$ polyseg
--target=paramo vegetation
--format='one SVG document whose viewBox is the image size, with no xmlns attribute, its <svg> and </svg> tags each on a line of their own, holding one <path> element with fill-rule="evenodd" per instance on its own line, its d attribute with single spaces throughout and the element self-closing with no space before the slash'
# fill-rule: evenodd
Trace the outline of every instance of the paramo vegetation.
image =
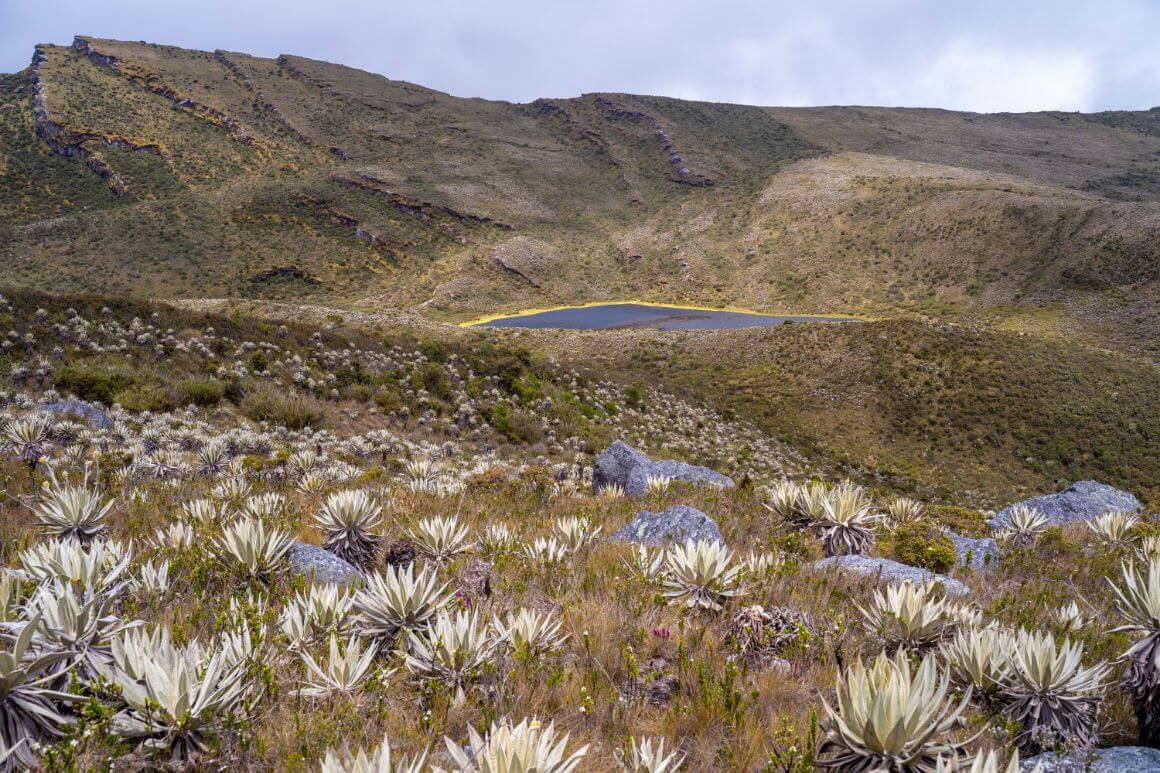
<svg viewBox="0 0 1160 773">
<path fill-rule="evenodd" d="M 62 770 L 174 768 L 369 771 L 771 770 L 1014 772 L 1019 755 L 1131 742 L 1160 743 L 1160 531 L 1151 515 L 1111 512 L 1090 523 L 1055 527 L 1033 509 L 1017 508 L 999 538 L 999 554 L 975 569 L 959 564 L 943 530 L 986 532 L 985 515 L 972 507 L 920 501 L 874 481 L 836 480 L 751 427 L 675 397 L 571 370 L 509 344 L 468 347 L 457 341 L 205 315 L 166 307 L 17 293 L 0 308 L 4 509 L 0 531 L 0 767 Z M 690 461 L 722 465 L 739 482 L 735 488 L 695 487 L 655 476 L 639 501 L 613 485 L 592 490 L 592 455 L 616 437 Z M 694 506 L 718 522 L 724 539 L 648 546 L 606 540 L 642 509 L 660 511 L 678 503 Z M 925 583 L 884 584 L 817 566 L 822 556 L 887 556 L 938 572 Z M 325 582 L 301 558 L 308 545 L 321 546 L 346 573 L 344 582 Z"/>
</svg>

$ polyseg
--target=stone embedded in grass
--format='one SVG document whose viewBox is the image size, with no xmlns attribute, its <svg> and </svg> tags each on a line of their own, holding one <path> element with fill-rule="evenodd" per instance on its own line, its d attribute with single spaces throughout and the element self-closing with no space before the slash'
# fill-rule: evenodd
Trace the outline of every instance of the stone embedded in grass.
<svg viewBox="0 0 1160 773">
<path fill-rule="evenodd" d="M 841 571 L 868 578 L 877 578 L 884 582 L 899 582 L 910 581 L 920 584 L 939 583 L 944 586 L 948 595 L 967 595 L 971 593 L 970 588 L 961 581 L 917 567 L 882 558 L 859 555 L 845 555 L 826 558 L 814 563 L 814 567 L 821 569 L 835 568 Z"/>
<path fill-rule="evenodd" d="M 303 576 L 320 584 L 348 584 L 361 581 L 363 575 L 356 567 L 327 550 L 318 546 L 295 541 L 287 554 L 287 560 L 292 573 Z"/>
<path fill-rule="evenodd" d="M 983 569 L 993 565 L 998 561 L 999 555 L 998 545 L 994 538 L 974 538 L 964 537 L 948 530 L 945 532 L 954 544 L 958 563 L 976 569 Z"/>
<path fill-rule="evenodd" d="M 1090 773 L 1141 773 L 1160 770 L 1160 749 L 1137 746 L 1121 746 L 1090 750 L 1080 750 L 1067 754 L 1048 753 L 1026 758 L 1021 761 L 1021 770 L 1025 773 L 1036 771 L 1043 773 L 1072 773 L 1072 771 L 1090 771 Z"/>
<path fill-rule="evenodd" d="M 608 541 L 637 543 L 649 545 L 664 545 L 671 542 L 682 543 L 689 541 L 711 541 L 724 542 L 717 523 L 711 518 L 695 508 L 684 505 L 677 505 L 660 512 L 643 511 L 638 513 L 630 523 L 610 536 Z"/>
<path fill-rule="evenodd" d="M 40 406 L 39 410 L 52 414 L 54 419 L 59 420 L 71 418 L 86 422 L 99 429 L 108 428 L 113 422 L 106 411 L 98 405 L 78 400 L 65 399 Z"/>
<path fill-rule="evenodd" d="M 1047 517 L 1050 526 L 1094 519 L 1109 511 L 1142 512 L 1143 506 L 1136 496 L 1108 485 L 1090 481 L 1079 481 L 1056 493 L 1032 497 L 1018 503 L 1038 511 Z M 988 523 L 997 530 L 1007 527 L 1010 523 L 1013 504 L 1000 511 Z"/>
<path fill-rule="evenodd" d="M 701 485 L 712 485 L 731 489 L 735 484 L 731 478 L 707 468 L 672 460 L 653 460 L 644 453 L 618 440 L 596 458 L 593 476 L 593 491 L 598 492 L 609 485 L 620 485 L 628 497 L 638 497 L 648 493 L 647 479 L 651 477 L 661 478 Z"/>
</svg>

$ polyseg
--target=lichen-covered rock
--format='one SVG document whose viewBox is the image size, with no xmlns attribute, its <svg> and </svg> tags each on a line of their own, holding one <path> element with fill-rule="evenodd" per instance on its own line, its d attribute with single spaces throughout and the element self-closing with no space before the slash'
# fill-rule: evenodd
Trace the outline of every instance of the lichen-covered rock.
<svg viewBox="0 0 1160 773">
<path fill-rule="evenodd" d="M 999 552 L 996 540 L 992 538 L 970 538 L 961 536 L 953 532 L 947 531 L 947 535 L 954 544 L 958 563 L 976 569 L 982 569 L 993 565 L 999 559 Z"/>
<path fill-rule="evenodd" d="M 1146 771 L 1160 771 L 1160 749 L 1132 746 L 1123 746 L 1089 750 L 1082 750 L 1066 754 L 1047 753 L 1023 759 L 1021 763 L 1021 770 L 1026 773 L 1039 769 L 1040 773 L 1142 773 Z"/>
<path fill-rule="evenodd" d="M 1111 510 L 1126 511 L 1136 513 L 1143 511 L 1142 503 L 1133 494 L 1093 481 L 1079 481 L 1056 493 L 1032 497 L 1017 503 L 1038 510 L 1048 518 L 1050 525 L 1062 525 L 1067 523 L 1094 519 Z M 989 522 L 993 529 L 1002 529 L 1010 524 L 1012 505 L 998 512 Z"/>
<path fill-rule="evenodd" d="M 109 427 L 112 422 L 107 412 L 101 406 L 78 400 L 66 399 L 40 406 L 40 411 L 52 414 L 56 420 L 73 419 L 86 422 L 96 428 L 103 429 Z"/>
<path fill-rule="evenodd" d="M 362 581 L 363 574 L 353 565 L 327 550 L 318 546 L 295 541 L 287 555 L 287 559 L 292 573 L 303 576 L 319 584 L 337 584 L 344 585 Z"/>
<path fill-rule="evenodd" d="M 618 440 L 596 458 L 593 476 L 593 488 L 595 492 L 611 485 L 619 485 L 629 497 L 637 497 L 647 493 L 647 481 L 649 477 L 666 477 L 671 480 L 730 488 L 735 485 L 733 480 L 727 476 L 704 467 L 671 460 L 653 460 L 645 454 Z"/>
<path fill-rule="evenodd" d="M 844 555 L 826 558 L 816 562 L 814 566 L 821 569 L 833 568 L 862 577 L 872 577 L 888 583 L 910 581 L 922 584 L 934 582 L 941 583 L 949 595 L 970 595 L 970 588 L 959 580 L 931 572 L 925 569 L 882 558 L 859 555 Z"/>
<path fill-rule="evenodd" d="M 652 545 L 664 545 L 672 542 L 681 543 L 689 541 L 724 541 L 716 522 L 698 509 L 683 505 L 676 505 L 660 512 L 643 511 L 637 514 L 629 524 L 609 536 L 609 541 L 637 543 Z"/>
</svg>

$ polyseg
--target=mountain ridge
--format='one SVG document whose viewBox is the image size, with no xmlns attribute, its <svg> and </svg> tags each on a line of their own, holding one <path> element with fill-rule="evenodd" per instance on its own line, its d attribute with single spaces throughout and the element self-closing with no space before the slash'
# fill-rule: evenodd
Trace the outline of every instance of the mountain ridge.
<svg viewBox="0 0 1160 773">
<path fill-rule="evenodd" d="M 503 310 L 628 297 L 756 308 L 998 318 L 1057 315 L 1117 347 L 1154 355 L 1156 287 L 1160 268 L 1160 112 L 973 114 L 932 108 L 760 107 L 605 92 L 519 103 L 460 97 L 347 67 L 285 54 L 273 59 L 78 36 L 71 47 L 39 45 L 30 69 L 0 78 L 0 145 L 7 181 L 0 190 L 1 284 L 179 298 L 214 295 L 322 302 L 355 308 L 407 307 L 454 321 Z M 513 253 L 533 272 L 511 270 Z"/>
</svg>

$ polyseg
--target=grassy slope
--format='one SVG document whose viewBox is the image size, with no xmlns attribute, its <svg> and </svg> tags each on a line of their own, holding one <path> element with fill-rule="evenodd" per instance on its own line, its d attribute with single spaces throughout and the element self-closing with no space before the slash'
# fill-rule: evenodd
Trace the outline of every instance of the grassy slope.
<svg viewBox="0 0 1160 773">
<path fill-rule="evenodd" d="M 763 429 L 829 459 L 857 476 L 883 477 L 899 488 L 915 487 L 924 494 L 994 503 L 1087 477 L 1119 485 L 1155 500 L 1160 472 L 1160 376 L 1154 367 L 1112 354 L 1023 335 L 909 321 L 846 324 L 794 324 L 766 330 L 664 334 L 630 332 L 545 335 L 545 346 L 557 355 L 698 399 L 754 422 Z"/>
<path fill-rule="evenodd" d="M 600 378 L 651 385 L 745 421 L 804 452 L 812 467 L 944 501 L 993 506 L 1081 479 L 1094 479 L 1131 489 L 1147 502 L 1159 503 L 1160 374 L 1154 366 L 1119 354 L 1043 337 L 976 327 L 897 320 L 851 324 L 794 324 L 763 330 L 670 332 L 640 331 L 565 332 L 488 329 L 484 332 L 423 323 L 397 313 L 367 314 L 318 308 L 228 302 L 190 303 L 190 307 L 283 320 L 343 320 L 353 328 L 421 330 L 423 335 L 471 347 L 484 340 L 522 347 Z"/>
</svg>

